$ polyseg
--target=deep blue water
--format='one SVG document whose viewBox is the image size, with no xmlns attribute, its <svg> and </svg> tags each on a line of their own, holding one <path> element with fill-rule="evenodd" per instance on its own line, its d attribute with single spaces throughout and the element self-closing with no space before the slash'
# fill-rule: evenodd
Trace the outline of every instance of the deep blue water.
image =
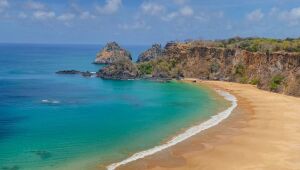
<svg viewBox="0 0 300 170">
<path fill-rule="evenodd" d="M 102 165 L 123 159 L 134 153 L 160 144 L 183 129 L 212 115 L 218 103 L 209 90 L 180 82 L 162 83 L 147 81 L 120 81 L 102 80 L 98 78 L 86 78 L 74 75 L 58 75 L 54 73 L 59 70 L 71 69 L 96 71 L 103 66 L 91 64 L 101 45 L 47 45 L 13 44 L 0 44 L 0 169 L 40 170 L 57 169 L 75 170 L 80 169 L 95 169 L 96 165 Z M 148 47 L 142 46 L 127 46 L 134 58 Z"/>
</svg>

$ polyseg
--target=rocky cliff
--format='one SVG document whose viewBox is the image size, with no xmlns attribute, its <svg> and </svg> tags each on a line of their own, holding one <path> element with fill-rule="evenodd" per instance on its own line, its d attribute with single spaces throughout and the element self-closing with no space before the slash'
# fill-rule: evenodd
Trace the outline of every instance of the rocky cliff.
<svg viewBox="0 0 300 170">
<path fill-rule="evenodd" d="M 290 95 L 300 96 L 300 54 L 298 53 L 277 52 L 273 53 L 265 52 L 250 52 L 236 48 L 232 49 L 227 48 L 209 47 L 194 45 L 187 43 L 173 43 L 166 45 L 162 56 L 150 61 L 138 64 L 144 66 L 141 68 L 150 68 L 148 72 L 154 77 L 170 77 L 174 78 L 181 77 L 190 77 L 208 80 L 219 80 L 253 84 L 262 89 Z"/>
<path fill-rule="evenodd" d="M 155 44 L 153 45 L 152 46 L 152 47 L 139 55 L 137 62 L 139 63 L 140 62 L 144 62 L 152 60 L 162 55 L 163 51 L 163 50 L 160 44 Z"/>
<path fill-rule="evenodd" d="M 112 43 L 109 43 L 98 53 L 94 62 L 94 63 L 99 64 L 110 64 L 118 60 L 119 59 L 127 59 L 132 60 L 131 55 L 126 49 L 122 48 L 115 42 L 110 42 Z"/>
<path fill-rule="evenodd" d="M 163 79 L 187 77 L 208 80 L 218 80 L 252 84 L 261 89 L 285 94 L 289 95 L 300 96 L 300 52 L 271 52 L 267 50 L 264 52 L 252 52 L 244 50 L 238 47 L 228 48 L 215 46 L 214 43 L 191 43 L 182 43 L 172 42 L 167 44 L 163 49 L 158 45 L 154 45 L 148 50 L 141 54 L 137 64 L 132 63 L 130 55 L 124 55 L 129 53 L 125 50 L 118 47 L 117 44 L 112 44 L 105 48 L 100 56 L 98 61 L 104 61 L 111 64 L 101 69 L 97 74 L 100 77 L 108 79 L 125 79 L 146 78 Z M 109 53 L 108 56 L 103 54 Z M 119 55 L 114 55 L 116 53 Z"/>
</svg>

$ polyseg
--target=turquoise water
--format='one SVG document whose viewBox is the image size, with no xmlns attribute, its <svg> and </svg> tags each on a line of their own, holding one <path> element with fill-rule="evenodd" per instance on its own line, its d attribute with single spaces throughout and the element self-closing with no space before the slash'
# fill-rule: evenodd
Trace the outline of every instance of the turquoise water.
<svg viewBox="0 0 300 170">
<path fill-rule="evenodd" d="M 24 45 L 0 44 L 0 169 L 41 170 L 60 170 L 64 169 L 69 170 L 101 169 L 107 164 L 124 159 L 134 153 L 161 144 L 181 130 L 210 117 L 215 111 L 219 103 L 209 90 L 180 82 L 162 83 L 147 81 L 120 81 L 102 80 L 98 78 L 86 78 L 74 75 L 55 75 L 55 71 L 66 69 L 97 71 L 101 66 L 91 64 L 100 46 L 96 45 Z M 136 59 L 138 53 L 147 48 L 142 46 L 128 46 Z"/>
</svg>

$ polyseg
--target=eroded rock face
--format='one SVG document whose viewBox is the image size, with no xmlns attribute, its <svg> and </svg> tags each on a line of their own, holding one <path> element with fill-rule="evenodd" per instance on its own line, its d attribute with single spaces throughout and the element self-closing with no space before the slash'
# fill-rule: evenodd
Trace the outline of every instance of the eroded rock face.
<svg viewBox="0 0 300 170">
<path fill-rule="evenodd" d="M 162 58 L 152 61 L 153 72 L 152 76 L 175 77 L 180 76 L 197 78 L 211 80 L 219 80 L 253 84 L 258 86 L 258 88 L 270 91 L 287 94 L 289 95 L 300 96 L 300 53 L 295 53 L 279 52 L 273 53 L 251 52 L 238 49 L 232 49 L 212 47 L 196 46 L 183 43 L 174 44 L 174 43 L 166 47 Z"/>
<path fill-rule="evenodd" d="M 133 64 L 131 60 L 124 58 L 122 59 L 120 59 L 107 66 L 102 68 L 98 73 L 97 71 L 97 76 L 102 78 L 107 79 L 123 80 L 134 79 L 138 78 L 139 75 L 138 70 L 135 64 Z"/>
<path fill-rule="evenodd" d="M 99 64 L 110 64 L 120 59 L 127 59 L 132 60 L 131 54 L 126 49 L 122 48 L 115 42 L 110 42 L 112 43 L 109 43 L 98 53 L 94 62 L 94 63 Z"/>
<path fill-rule="evenodd" d="M 163 50 L 160 44 L 155 44 L 153 45 L 152 46 L 152 47 L 139 55 L 137 62 L 139 63 L 140 62 L 146 62 L 154 59 L 160 56 L 162 56 Z"/>
</svg>

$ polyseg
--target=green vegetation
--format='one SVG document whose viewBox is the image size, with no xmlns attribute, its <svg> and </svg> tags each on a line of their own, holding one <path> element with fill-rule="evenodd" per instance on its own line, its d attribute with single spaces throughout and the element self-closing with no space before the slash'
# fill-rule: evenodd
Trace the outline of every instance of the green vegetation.
<svg viewBox="0 0 300 170">
<path fill-rule="evenodd" d="M 220 68 L 220 64 L 214 61 L 214 63 L 213 61 L 211 65 L 210 66 L 210 72 L 214 73 L 218 72 Z"/>
<path fill-rule="evenodd" d="M 239 64 L 235 66 L 234 69 L 234 75 L 241 77 L 244 77 L 245 73 L 245 69 L 244 65 L 240 64 Z"/>
<path fill-rule="evenodd" d="M 153 67 L 151 62 L 143 62 L 145 63 L 141 63 L 137 65 L 138 67 L 138 71 L 139 69 L 140 74 L 145 75 L 147 75 L 152 74 L 153 70 Z"/>
<path fill-rule="evenodd" d="M 300 38 L 294 39 L 289 38 L 285 39 L 281 39 L 261 38 L 244 38 L 236 37 L 226 40 L 224 40 L 216 41 L 217 46 L 221 47 L 230 48 L 239 48 L 252 52 L 267 52 L 265 53 L 281 51 L 290 52 L 300 52 Z"/>
<path fill-rule="evenodd" d="M 248 77 L 246 75 L 246 70 L 244 65 L 242 64 L 237 64 L 235 67 L 234 65 L 233 74 L 238 82 L 245 84 L 248 83 Z"/>
<path fill-rule="evenodd" d="M 247 84 L 248 82 L 248 80 L 247 76 L 243 76 L 243 78 L 242 76 L 239 82 L 243 84 Z"/>
<path fill-rule="evenodd" d="M 267 53 L 283 51 L 286 52 L 300 52 L 300 38 L 288 38 L 284 39 L 262 38 L 251 37 L 247 38 L 235 37 L 230 39 L 220 40 L 211 41 L 203 40 L 199 40 L 187 42 L 186 43 L 196 46 L 216 47 L 229 48 L 238 48 L 252 52 L 263 52 Z"/>
<path fill-rule="evenodd" d="M 253 85 L 256 85 L 260 83 L 260 80 L 258 78 L 255 78 L 251 79 L 249 83 Z"/>
<path fill-rule="evenodd" d="M 272 77 L 270 84 L 270 90 L 275 91 L 277 90 L 279 85 L 281 85 L 282 81 L 283 83 L 284 77 L 280 75 L 274 75 L 276 76 Z"/>
</svg>

